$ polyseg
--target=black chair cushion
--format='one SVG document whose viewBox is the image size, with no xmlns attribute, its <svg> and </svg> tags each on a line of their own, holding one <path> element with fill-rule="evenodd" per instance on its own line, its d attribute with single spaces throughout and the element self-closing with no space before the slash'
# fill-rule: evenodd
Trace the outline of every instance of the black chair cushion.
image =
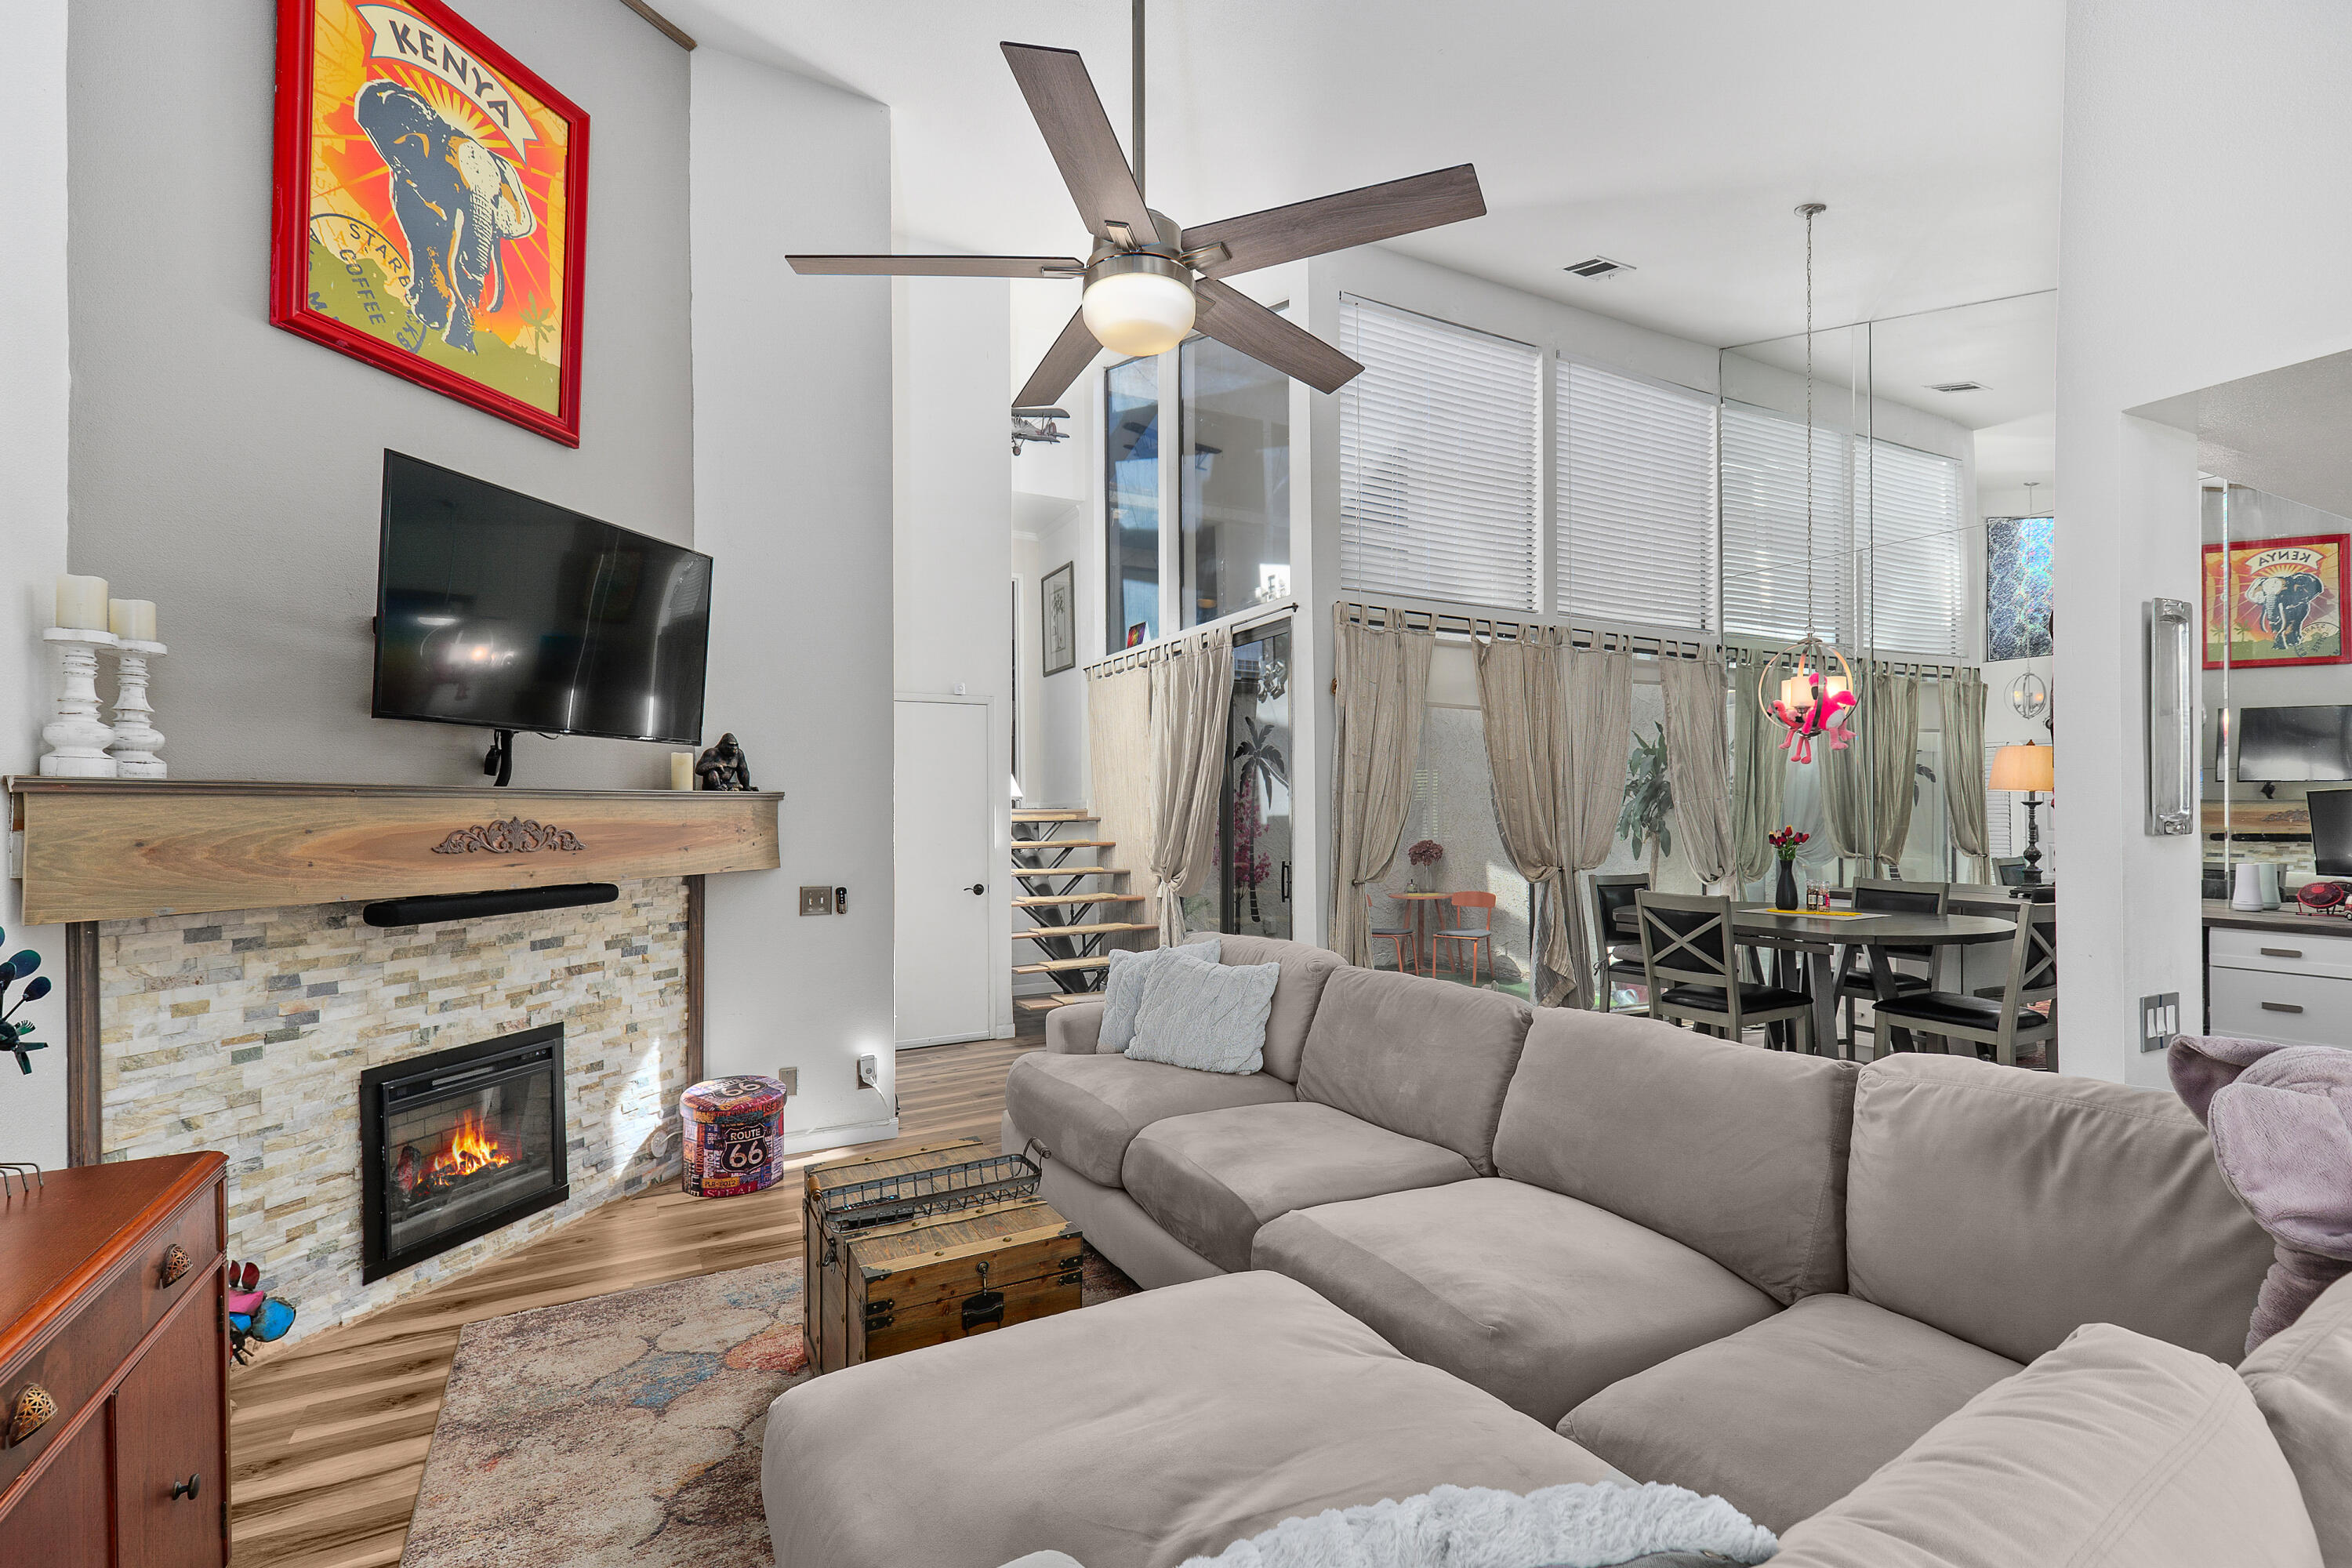
<svg viewBox="0 0 2352 1568">
<path fill-rule="evenodd" d="M 1882 1019 L 1914 1020 L 1930 1026 L 1940 1023 L 1990 1032 L 1999 1029 L 2001 1008 L 2000 1000 L 1942 992 L 1924 992 L 1877 1004 L 1876 1013 Z M 2042 1015 L 2021 1010 L 2016 1020 L 2018 1031 L 2024 1034 L 2048 1026 L 2048 1019 Z"/>
<path fill-rule="evenodd" d="M 1877 994 L 1874 983 L 1868 973 L 1848 978 L 1840 987 L 1840 994 L 1874 1001 Z M 1926 992 L 1933 983 L 1926 977 L 1896 972 L 1894 977 L 1897 994 Z"/>
<path fill-rule="evenodd" d="M 1742 1013 L 1754 1013 L 1811 1006 L 1810 999 L 1801 993 L 1762 985 L 1743 984 L 1738 988 Z M 1664 989 L 1658 999 L 1663 1005 L 1718 1013 L 1727 1012 L 1728 1003 L 1725 991 L 1692 984 L 1676 984 Z"/>
<path fill-rule="evenodd" d="M 1609 963 L 1605 972 L 1610 977 L 1635 984 L 1646 984 L 1647 973 L 1645 966 L 1641 962 L 1622 960 Z"/>
</svg>

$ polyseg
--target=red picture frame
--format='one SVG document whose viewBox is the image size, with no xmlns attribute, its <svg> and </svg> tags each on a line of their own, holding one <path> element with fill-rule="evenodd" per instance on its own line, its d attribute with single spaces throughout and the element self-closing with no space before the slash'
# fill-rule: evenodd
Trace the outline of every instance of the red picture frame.
<svg viewBox="0 0 2352 1568">
<path fill-rule="evenodd" d="M 2342 665 L 2352 662 L 2345 627 L 2347 604 L 2352 604 L 2352 533 L 2238 540 L 2228 546 L 2225 571 L 2223 545 L 2206 544 L 2202 557 L 2202 668 L 2212 670 L 2222 667 L 2217 633 L 2231 639 L 2231 668 Z M 2266 597 L 2277 605 L 2259 601 L 2253 584 L 2274 577 L 2283 586 Z M 2242 645 L 2252 650 L 2242 658 L 2237 650 Z M 2314 579 L 2315 588 L 2295 579 Z"/>
<path fill-rule="evenodd" d="M 571 447 L 579 445 L 590 123 L 587 113 L 438 0 L 279 0 L 269 309 L 272 324 Z"/>
</svg>

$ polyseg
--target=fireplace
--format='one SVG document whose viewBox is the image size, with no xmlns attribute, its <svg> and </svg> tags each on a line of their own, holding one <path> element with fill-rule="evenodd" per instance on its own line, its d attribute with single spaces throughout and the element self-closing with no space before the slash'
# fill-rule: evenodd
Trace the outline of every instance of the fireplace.
<svg viewBox="0 0 2352 1568">
<path fill-rule="evenodd" d="M 374 1280 L 567 1199 L 563 1026 L 558 1023 L 366 1070 L 360 1081 L 363 1281 Z"/>
</svg>

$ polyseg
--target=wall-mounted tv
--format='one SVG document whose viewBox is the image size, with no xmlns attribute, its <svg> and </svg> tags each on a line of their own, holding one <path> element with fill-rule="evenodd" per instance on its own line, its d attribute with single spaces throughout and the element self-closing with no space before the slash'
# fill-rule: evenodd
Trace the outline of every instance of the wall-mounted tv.
<svg viewBox="0 0 2352 1568">
<path fill-rule="evenodd" d="M 702 721 L 711 577 L 710 557 L 403 454 L 385 452 L 373 713 L 375 717 L 457 723 L 501 730 L 698 744 Z"/>
<path fill-rule="evenodd" d="M 2238 760 L 2236 778 L 2242 782 L 2263 783 L 2352 780 L 2352 705 L 2243 707 L 2233 714 Z"/>
</svg>

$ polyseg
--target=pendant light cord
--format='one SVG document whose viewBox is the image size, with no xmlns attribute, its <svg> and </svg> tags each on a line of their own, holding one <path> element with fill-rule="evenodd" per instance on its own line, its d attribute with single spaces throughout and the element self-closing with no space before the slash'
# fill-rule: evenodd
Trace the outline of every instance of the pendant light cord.
<svg viewBox="0 0 2352 1568">
<path fill-rule="evenodd" d="M 1815 633 L 1814 612 L 1814 390 L 1813 219 L 1821 208 L 1819 204 L 1806 204 L 1799 209 L 1805 220 L 1805 450 L 1806 637 L 1811 640 Z M 1139 8 L 1143 0 L 1135 0 Z"/>
<path fill-rule="evenodd" d="M 1139 195 L 1143 193 L 1145 183 L 1145 68 L 1146 0 L 1131 0 L 1131 74 L 1133 174 Z"/>
</svg>

